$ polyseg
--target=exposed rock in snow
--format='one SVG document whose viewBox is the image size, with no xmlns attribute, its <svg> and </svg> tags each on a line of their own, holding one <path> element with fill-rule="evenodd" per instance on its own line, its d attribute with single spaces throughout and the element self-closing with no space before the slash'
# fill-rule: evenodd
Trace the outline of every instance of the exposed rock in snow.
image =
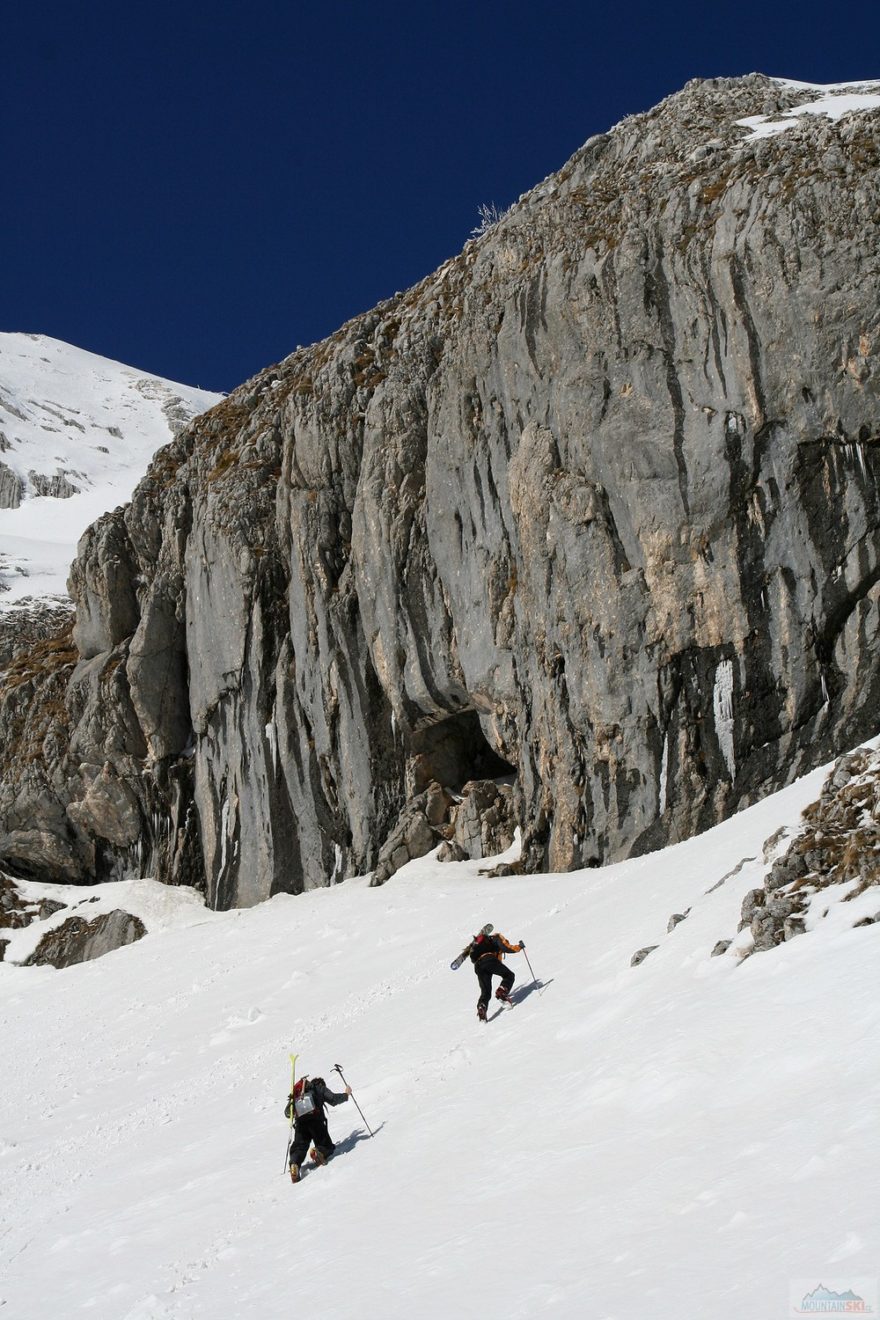
<svg viewBox="0 0 880 1320">
<path fill-rule="evenodd" d="M 118 909 L 89 920 L 75 916 L 69 917 L 59 926 L 44 935 L 36 949 L 25 962 L 29 966 L 48 965 L 59 969 L 97 958 L 142 938 L 146 933 L 146 928 L 139 918 Z"/>
<path fill-rule="evenodd" d="M 14 509 L 19 507 L 24 487 L 24 483 L 21 477 L 6 464 L 0 461 L 0 509 Z"/>
<path fill-rule="evenodd" d="M 43 920 L 64 908 L 65 904 L 45 897 L 38 899 L 26 899 L 19 891 L 11 878 L 0 873 L 0 929 L 10 930 L 23 928 L 38 920 Z"/>
<path fill-rule="evenodd" d="M 794 106 L 770 115 L 765 114 L 747 117 L 737 121 L 739 126 L 750 129 L 749 139 L 768 138 L 789 130 L 805 116 L 824 116 L 833 120 L 864 111 L 876 111 L 880 106 L 880 81 L 871 81 L 867 83 L 847 83 L 822 86 L 795 82 L 790 80 L 776 80 L 782 86 L 792 90 L 810 92 L 819 91 L 823 94 L 816 99 L 807 99 Z"/>
<path fill-rule="evenodd" d="M 786 852 L 773 861 L 762 887 L 751 890 L 743 900 L 739 937 L 733 947 L 740 957 L 772 948 L 830 918 L 842 928 L 880 920 L 880 750 L 864 747 L 839 759 L 826 781 L 819 799 L 803 811 L 804 828 L 796 834 Z"/>
<path fill-rule="evenodd" d="M 4 962 L 20 966 L 51 966 L 58 968 L 92 960 L 154 932 L 176 927 L 184 927 L 211 919 L 201 896 L 189 888 L 163 886 L 151 880 L 132 880 L 89 887 L 47 884 L 11 878 L 0 873 L 0 939 L 4 944 Z"/>
<path fill-rule="evenodd" d="M 69 478 L 69 474 L 63 469 L 57 469 L 55 473 L 51 475 L 42 474 L 32 470 L 28 473 L 28 481 L 35 495 L 50 497 L 54 499 L 69 499 L 80 492 L 80 487 L 74 484 Z"/>
</svg>

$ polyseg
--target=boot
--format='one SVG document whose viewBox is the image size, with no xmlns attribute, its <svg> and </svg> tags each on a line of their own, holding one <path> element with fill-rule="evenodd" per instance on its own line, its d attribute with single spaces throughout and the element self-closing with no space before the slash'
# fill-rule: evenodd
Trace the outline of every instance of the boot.
<svg viewBox="0 0 880 1320">
<path fill-rule="evenodd" d="M 320 1152 L 316 1147 L 312 1147 L 310 1151 L 310 1158 L 319 1166 L 323 1166 L 327 1164 L 327 1156 Z"/>
<path fill-rule="evenodd" d="M 497 987 L 495 993 L 495 997 L 499 1000 L 505 1003 L 509 1001 L 509 993 L 507 987 L 502 984 Z"/>
<path fill-rule="evenodd" d="M 298 1183 L 301 1179 L 301 1175 L 299 1165 L 292 1163 L 290 1166 L 290 1175 L 292 1183 Z"/>
<path fill-rule="evenodd" d="M 487 1015 L 487 1009 L 485 1004 L 479 1003 L 477 1007 L 477 1013 L 479 1020 L 486 1021 Z"/>
</svg>

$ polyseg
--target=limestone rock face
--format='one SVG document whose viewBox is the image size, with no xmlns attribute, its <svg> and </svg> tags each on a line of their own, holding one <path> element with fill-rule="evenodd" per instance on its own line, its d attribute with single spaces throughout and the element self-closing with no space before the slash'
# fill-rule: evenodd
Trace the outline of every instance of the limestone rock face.
<svg viewBox="0 0 880 1320">
<path fill-rule="evenodd" d="M 516 823 L 513 807 L 513 790 L 506 784 L 497 785 L 493 780 L 476 780 L 465 785 L 462 790 L 462 800 L 453 813 L 452 840 L 457 847 L 457 855 L 477 860 L 495 856 L 507 850 L 513 842 Z"/>
<path fill-rule="evenodd" d="M 874 730 L 880 687 L 877 653 L 880 598 L 880 187 L 880 112 L 801 116 L 775 136 L 756 138 L 736 120 L 785 111 L 816 95 L 758 76 L 697 83 L 594 140 L 431 277 L 251 380 L 161 450 L 129 506 L 108 515 L 84 536 L 69 585 L 77 604 L 76 667 L 31 676 L 4 698 L 0 726 L 13 727 L 30 760 L 0 764 L 0 855 L 29 873 L 109 876 L 121 867 L 205 887 L 212 905 L 246 904 L 372 869 L 407 803 L 434 782 L 458 793 L 467 781 L 515 775 L 512 797 L 527 869 L 589 866 L 663 845 L 708 826 Z"/>
<path fill-rule="evenodd" d="M 378 861 L 370 884 L 375 887 L 383 884 L 402 867 L 412 860 L 425 855 L 435 847 L 442 837 L 428 819 L 429 804 L 427 791 L 412 799 L 407 805 L 396 825 L 391 831 L 380 851 Z"/>
</svg>

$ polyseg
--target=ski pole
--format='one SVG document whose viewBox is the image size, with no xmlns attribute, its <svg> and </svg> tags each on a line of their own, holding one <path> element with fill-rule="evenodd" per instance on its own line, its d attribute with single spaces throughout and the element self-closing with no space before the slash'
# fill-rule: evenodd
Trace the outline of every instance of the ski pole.
<svg viewBox="0 0 880 1320">
<path fill-rule="evenodd" d="M 370 1128 L 365 1117 L 349 1087 L 349 1092 L 354 1103 L 366 1127 L 371 1138 L 375 1135 Z M 334 1065 L 334 1070 L 338 1072 L 345 1086 L 348 1086 L 340 1065 Z"/>
<path fill-rule="evenodd" d="M 295 1063 L 298 1056 L 291 1053 L 290 1058 L 292 1066 L 291 1094 L 290 1103 L 290 1124 L 285 1151 L 285 1163 L 282 1172 L 287 1172 L 288 1166 L 288 1158 L 294 1122 L 295 1110 L 293 1097 L 293 1093 L 295 1088 Z"/>
<path fill-rule="evenodd" d="M 524 955 L 531 974 L 533 978 L 533 982 L 536 986 L 539 984 L 527 954 L 526 951 L 524 942 L 520 941 L 521 945 L 521 950 Z M 542 986 L 539 990 L 539 995 L 544 992 Z"/>
</svg>

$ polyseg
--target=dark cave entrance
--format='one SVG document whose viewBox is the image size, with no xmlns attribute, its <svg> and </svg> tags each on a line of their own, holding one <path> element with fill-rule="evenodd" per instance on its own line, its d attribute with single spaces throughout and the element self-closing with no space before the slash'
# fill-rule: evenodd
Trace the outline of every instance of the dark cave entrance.
<svg viewBox="0 0 880 1320">
<path fill-rule="evenodd" d="M 413 782 L 413 791 L 419 793 L 434 779 L 444 787 L 456 791 L 470 780 L 487 779 L 512 781 L 517 775 L 516 767 L 495 752 L 484 735 L 477 712 L 472 709 L 445 718 L 414 733 L 411 742 Z"/>
</svg>

